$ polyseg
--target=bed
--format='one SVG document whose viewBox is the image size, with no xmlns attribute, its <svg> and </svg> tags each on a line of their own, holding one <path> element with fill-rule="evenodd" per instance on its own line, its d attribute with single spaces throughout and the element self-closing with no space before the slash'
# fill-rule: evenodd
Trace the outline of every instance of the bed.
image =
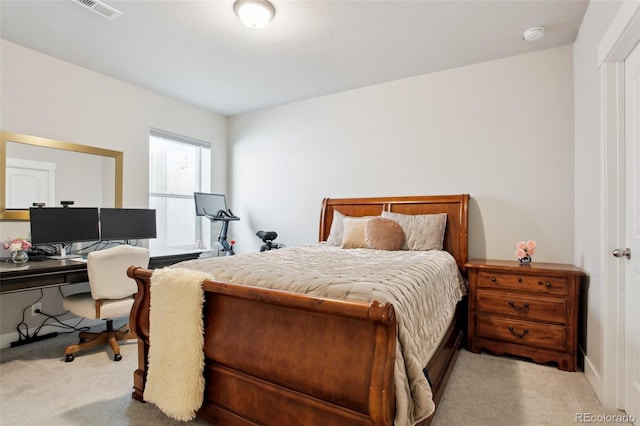
<svg viewBox="0 0 640 426">
<path fill-rule="evenodd" d="M 204 280 L 204 348 L 205 360 L 204 401 L 197 413 L 198 417 L 219 425 L 293 424 L 318 425 L 392 425 L 397 418 L 396 403 L 405 396 L 397 394 L 398 366 L 398 342 L 404 330 L 393 303 L 386 301 L 339 300 L 329 297 L 212 280 Z M 323 199 L 319 231 L 319 249 L 332 254 L 340 249 L 328 247 L 334 218 L 378 216 L 384 211 L 404 215 L 447 214 L 442 251 L 450 254 L 457 271 L 464 275 L 468 246 L 468 194 L 435 196 Z M 463 298 L 454 308 L 424 367 L 423 376 L 428 382 L 433 403 L 438 405 L 463 340 L 467 298 Z M 150 343 L 149 337 L 150 283 L 153 271 L 131 266 L 127 274 L 136 280 L 139 289 L 130 317 L 130 327 L 138 338 L 138 368 L 134 373 L 134 398 L 143 402 L 149 362 Z M 197 267 L 200 261 L 175 265 Z M 342 250 L 354 255 L 365 249 Z M 420 420 L 419 424 L 430 424 L 430 416 Z M 299 250 L 317 250 L 306 247 Z"/>
</svg>

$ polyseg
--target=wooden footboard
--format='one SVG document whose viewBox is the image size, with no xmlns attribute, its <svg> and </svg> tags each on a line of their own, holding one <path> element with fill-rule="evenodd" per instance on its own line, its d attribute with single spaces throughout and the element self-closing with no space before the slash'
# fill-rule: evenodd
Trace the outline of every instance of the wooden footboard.
<svg viewBox="0 0 640 426">
<path fill-rule="evenodd" d="M 391 304 L 345 302 L 311 297 L 292 293 L 209 281 L 203 283 L 205 294 L 205 400 L 197 416 L 220 425 L 276 424 L 335 425 L 392 425 L 395 406 L 393 376 L 396 339 L 396 319 Z M 134 398 L 143 401 L 149 346 L 149 282 L 152 271 L 134 267 L 128 269 L 128 275 L 137 281 L 139 290 L 130 316 L 130 327 L 139 339 L 139 366 L 134 375 Z"/>
<path fill-rule="evenodd" d="M 364 304 L 323 299 L 272 290 L 205 281 L 205 399 L 197 416 L 219 425 L 279 424 L 332 425 L 393 425 L 395 405 L 393 379 L 396 336 L 396 318 L 391 304 Z M 134 398 L 143 402 L 149 350 L 149 284 L 152 271 L 132 266 L 127 274 L 138 283 L 138 293 L 130 315 L 130 328 L 138 338 L 138 368 L 134 373 Z M 431 380 L 436 406 L 441 397 L 463 340 L 464 305 L 461 301 L 450 327 L 427 367 Z M 431 417 L 420 424 L 428 426 Z"/>
</svg>

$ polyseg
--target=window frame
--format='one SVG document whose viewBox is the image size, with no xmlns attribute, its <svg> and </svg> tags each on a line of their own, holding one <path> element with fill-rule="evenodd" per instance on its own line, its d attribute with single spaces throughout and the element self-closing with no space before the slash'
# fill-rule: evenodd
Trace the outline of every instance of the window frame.
<svg viewBox="0 0 640 426">
<path fill-rule="evenodd" d="M 148 200 L 151 205 L 151 198 L 162 199 L 169 200 L 167 199 L 194 200 L 193 192 L 205 192 L 209 191 L 212 184 L 211 180 L 212 170 L 212 143 L 154 128 L 150 128 L 149 135 L 149 150 L 151 150 L 152 137 L 164 139 L 172 143 L 178 143 L 198 148 L 196 152 L 195 167 L 195 189 L 189 194 L 185 194 L 166 192 L 152 192 L 150 187 L 151 185 L 151 179 L 149 182 L 149 191 Z M 206 226 L 203 226 L 203 221 L 195 215 L 195 206 L 193 218 L 194 216 L 195 229 L 194 242 L 199 241 L 204 244 L 211 245 L 211 236 L 209 231 L 205 236 Z M 203 170 L 202 163 L 205 157 L 209 164 L 209 173 L 208 180 L 204 180 L 208 177 L 203 175 Z M 171 245 L 167 242 L 158 249 L 187 248 L 182 245 Z M 203 155 L 205 149 L 209 149 L 209 156 Z M 195 243 L 193 248 L 198 248 Z M 149 174 L 151 171 L 151 167 L 149 167 Z M 151 156 L 149 156 L 149 161 L 151 160 Z"/>
</svg>

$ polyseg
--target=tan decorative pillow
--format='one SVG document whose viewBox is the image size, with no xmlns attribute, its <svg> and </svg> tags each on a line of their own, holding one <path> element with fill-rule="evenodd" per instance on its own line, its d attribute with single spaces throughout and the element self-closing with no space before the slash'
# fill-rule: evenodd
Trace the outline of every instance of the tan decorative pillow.
<svg viewBox="0 0 640 426">
<path fill-rule="evenodd" d="M 365 217 L 360 218 L 350 217 L 344 217 L 343 222 L 343 231 L 341 247 L 345 249 L 356 248 L 369 248 L 365 240 L 365 234 L 364 229 L 369 219 Z"/>
<path fill-rule="evenodd" d="M 330 244 L 336 246 L 341 246 L 342 244 L 344 228 L 343 222 L 345 218 L 366 219 L 376 216 L 353 217 L 347 216 L 336 210 L 333 210 L 333 217 L 329 235 L 326 241 Z"/>
<path fill-rule="evenodd" d="M 381 217 L 376 217 L 368 220 L 364 228 L 364 236 L 368 247 L 373 249 L 394 251 L 402 249 L 405 241 L 405 235 L 401 226 L 393 220 Z"/>
<path fill-rule="evenodd" d="M 442 250 L 446 224 L 447 213 L 419 215 L 409 215 L 383 211 L 381 216 L 398 222 L 404 231 L 405 237 L 405 244 L 402 249 L 411 250 L 431 250 L 433 249 Z"/>
</svg>

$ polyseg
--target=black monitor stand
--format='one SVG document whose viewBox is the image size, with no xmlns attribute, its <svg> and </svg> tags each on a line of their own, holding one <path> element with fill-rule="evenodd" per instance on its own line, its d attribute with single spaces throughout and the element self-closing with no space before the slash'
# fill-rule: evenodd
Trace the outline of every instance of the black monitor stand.
<svg viewBox="0 0 640 426">
<path fill-rule="evenodd" d="M 222 228 L 220 234 L 218 238 L 218 242 L 222 248 L 226 256 L 235 255 L 232 244 L 227 241 L 227 237 L 228 225 L 230 221 L 236 221 L 241 219 L 234 215 L 230 209 L 228 210 L 219 210 L 216 215 L 212 215 L 203 210 L 204 212 L 204 216 L 208 218 L 212 222 L 222 222 Z"/>
</svg>

